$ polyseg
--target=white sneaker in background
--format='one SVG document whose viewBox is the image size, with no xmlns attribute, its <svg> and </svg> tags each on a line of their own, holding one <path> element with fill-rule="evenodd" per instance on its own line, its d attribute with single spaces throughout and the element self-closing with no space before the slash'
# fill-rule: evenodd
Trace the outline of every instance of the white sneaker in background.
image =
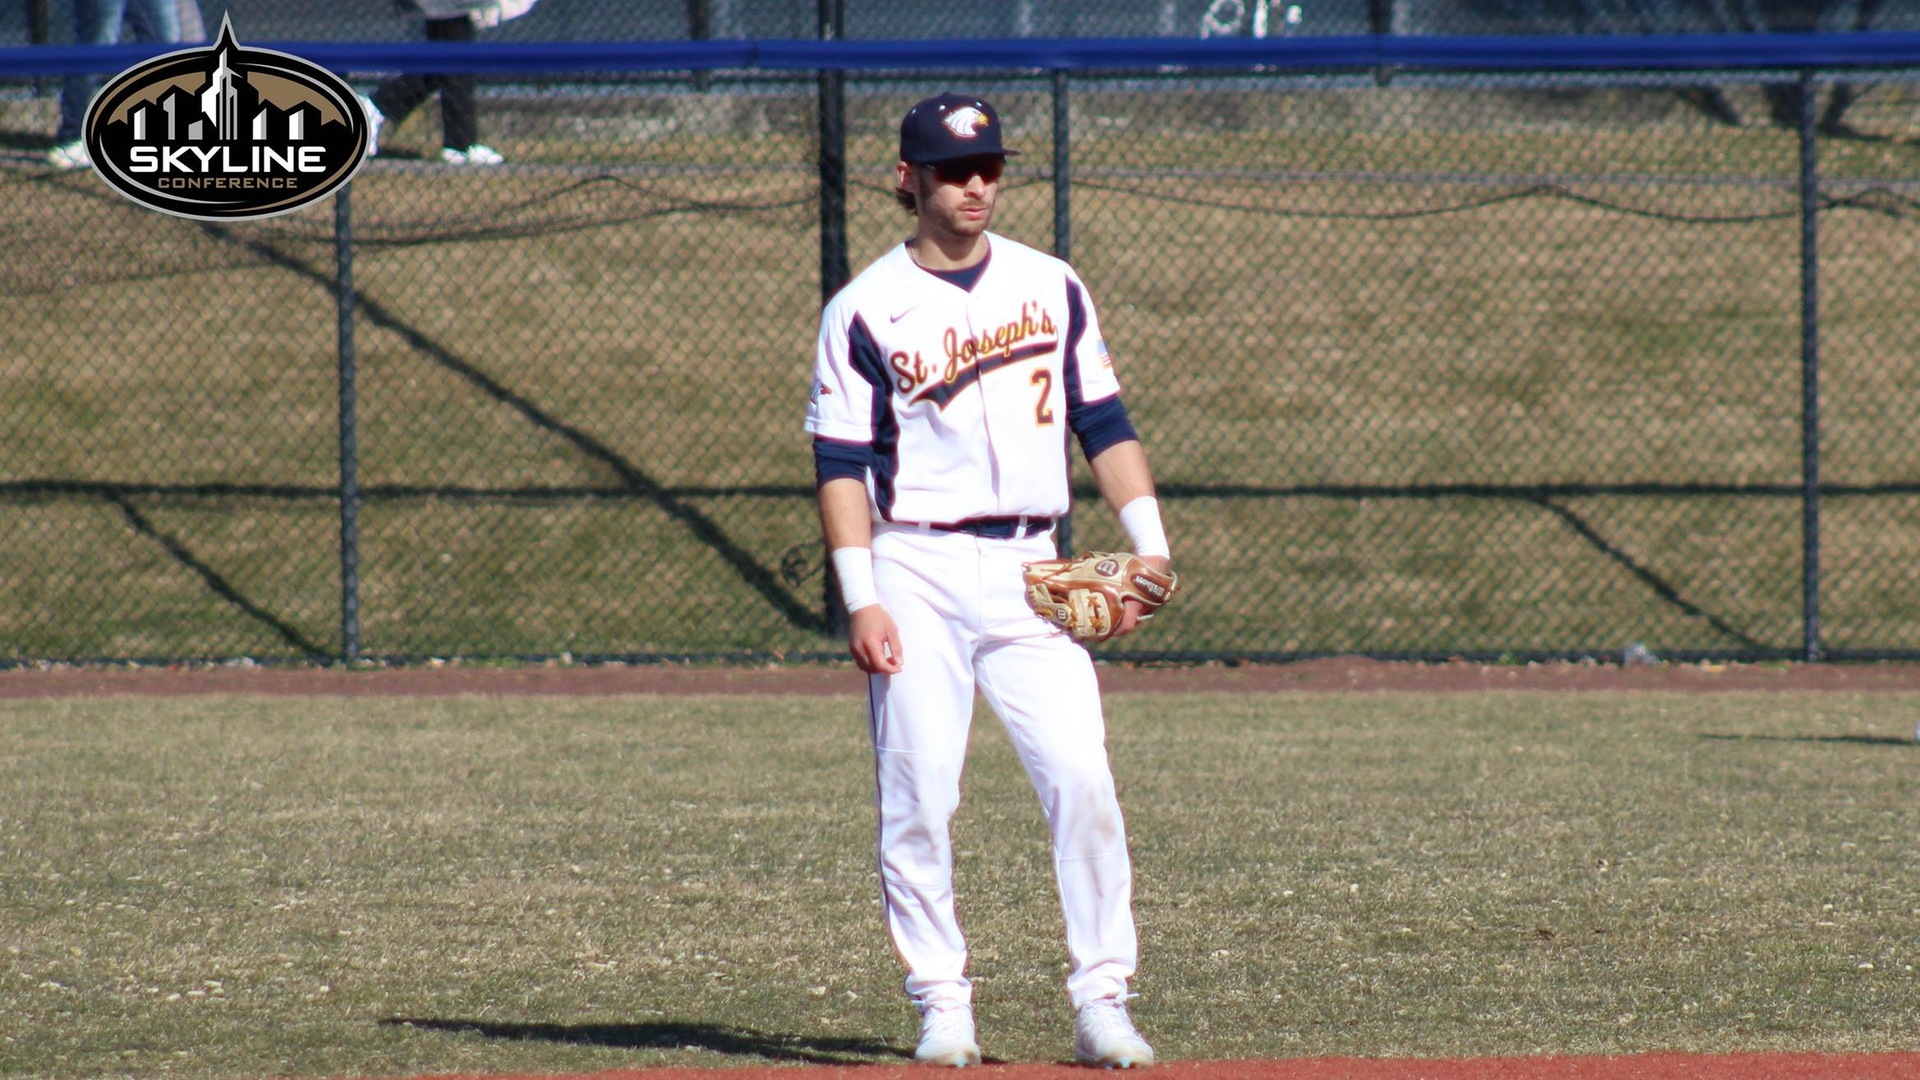
<svg viewBox="0 0 1920 1080">
<path fill-rule="evenodd" d="M 441 153 L 441 162 L 452 165 L 468 165 L 491 166 L 504 163 L 504 156 L 489 146 L 476 143 L 463 150 L 444 148 Z"/>
<path fill-rule="evenodd" d="M 61 170 L 70 170 L 91 167 L 92 163 L 85 141 L 78 140 L 57 145 L 47 152 L 46 159 L 49 164 Z"/>
<path fill-rule="evenodd" d="M 1151 1047 L 1137 1032 L 1122 1000 L 1118 998 L 1102 998 L 1087 1003 L 1076 1010 L 1074 1056 L 1079 1063 L 1104 1068 L 1140 1068 L 1155 1065 L 1155 1056 Z"/>
<path fill-rule="evenodd" d="M 966 1005 L 936 1005 L 929 1006 L 923 1011 L 919 1040 L 914 1056 L 915 1063 L 953 1067 L 978 1066 L 982 1060 L 977 1044 L 972 1009 Z"/>
<path fill-rule="evenodd" d="M 380 149 L 380 133 L 385 121 L 384 115 L 368 96 L 355 94 L 366 115 L 369 122 L 367 156 L 378 156 Z"/>
</svg>

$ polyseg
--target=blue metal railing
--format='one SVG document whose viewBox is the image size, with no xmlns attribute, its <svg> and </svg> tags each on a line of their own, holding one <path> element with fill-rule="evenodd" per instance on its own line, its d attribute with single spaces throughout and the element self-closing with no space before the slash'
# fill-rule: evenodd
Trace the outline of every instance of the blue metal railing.
<svg viewBox="0 0 1920 1080">
<path fill-rule="evenodd" d="M 1271 38 L 1168 38 L 821 41 L 783 40 L 554 43 L 450 43 L 242 42 L 248 46 L 289 52 L 338 71 L 449 70 L 479 74 L 550 74 L 570 72 L 754 70 L 768 71 L 1021 70 L 1113 71 L 1162 69 L 1371 70 L 1387 67 L 1404 71 L 1645 71 L 1875 68 L 1920 65 L 1920 32 L 1863 32 L 1597 36 L 1405 36 L 1371 35 Z M 118 71 L 178 47 L 145 43 L 108 46 L 51 45 L 0 49 L 0 79 Z"/>
</svg>

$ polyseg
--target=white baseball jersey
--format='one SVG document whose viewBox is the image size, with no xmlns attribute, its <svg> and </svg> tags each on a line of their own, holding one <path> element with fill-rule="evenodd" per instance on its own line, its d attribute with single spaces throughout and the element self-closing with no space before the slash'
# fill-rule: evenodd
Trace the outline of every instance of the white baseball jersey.
<svg viewBox="0 0 1920 1080">
<path fill-rule="evenodd" d="M 987 266 L 971 290 L 964 290 L 917 266 L 904 243 L 877 260 L 833 298 L 823 315 L 806 430 L 817 437 L 872 445 L 869 500 L 879 520 L 916 523 L 947 523 L 982 517 L 1057 517 L 1069 511 L 1068 438 L 1071 421 L 1088 405 L 1112 398 L 1120 391 L 1086 290 L 1068 263 L 990 232 Z"/>
</svg>

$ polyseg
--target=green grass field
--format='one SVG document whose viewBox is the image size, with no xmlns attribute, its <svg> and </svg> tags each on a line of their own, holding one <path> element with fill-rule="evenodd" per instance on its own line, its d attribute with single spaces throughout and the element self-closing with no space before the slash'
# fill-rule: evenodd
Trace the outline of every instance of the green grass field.
<svg viewBox="0 0 1920 1080">
<path fill-rule="evenodd" d="M 858 699 L 848 698 L 65 699 L 0 703 L 0 1075 L 49 1078 L 401 1075 L 422 1072 L 566 1072 L 668 1065 L 899 1061 L 914 1028 L 878 918 L 868 749 Z M 1144 954 L 1135 1013 L 1166 1058 L 1586 1053 L 1912 1050 L 1920 1046 L 1920 907 L 1912 887 L 1916 698 L 1910 695 L 1120 695 L 1109 701 L 1112 754 L 1129 817 Z M 958 879 L 987 1053 L 1011 1061 L 1058 1061 L 1069 1051 L 1060 936 L 1045 836 L 1031 794 L 995 722 L 981 718 L 957 829 Z"/>
<path fill-rule="evenodd" d="M 1092 87 L 1076 93 L 1074 245 L 1162 484 L 1191 600 L 1157 627 L 1154 650 L 1438 652 L 1797 649 L 1801 629 L 1799 222 L 1792 132 L 1711 125 L 1669 93 L 1581 94 L 1506 90 L 1145 93 Z M 418 117 L 354 185 L 361 478 L 371 493 L 364 517 L 364 652 L 396 656 L 819 652 L 820 566 L 802 415 L 820 298 L 808 97 L 638 98 L 499 110 L 510 170 L 457 174 L 406 160 L 432 126 Z M 7 261 L 0 268 L 0 485 L 1 654 L 7 657 L 312 657 L 340 651 L 332 210 L 214 229 L 138 210 L 88 176 L 0 167 Z M 1920 593 L 1900 574 L 1920 522 L 1920 449 L 1903 435 L 1920 397 L 1920 291 L 1903 266 L 1916 220 L 1903 184 L 1920 163 L 1910 91 L 1890 85 L 1859 107 L 1878 140 L 1821 140 L 1833 202 L 1822 216 L 1824 480 L 1847 488 L 1825 517 L 1827 644 L 1850 649 L 1920 649 Z M 856 269 L 908 230 L 885 185 L 893 99 L 855 99 L 849 246 Z M 1042 248 L 1053 244 L 1044 94 L 1006 92 L 1022 146 L 997 226 Z M 1081 546 L 1118 540 L 1104 510 L 1083 500 Z"/>
</svg>

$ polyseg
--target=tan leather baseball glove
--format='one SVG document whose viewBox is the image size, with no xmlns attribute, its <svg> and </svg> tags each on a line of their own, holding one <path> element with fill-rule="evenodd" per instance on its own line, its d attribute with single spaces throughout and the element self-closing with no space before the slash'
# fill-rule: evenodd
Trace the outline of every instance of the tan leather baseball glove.
<svg viewBox="0 0 1920 1080">
<path fill-rule="evenodd" d="M 1093 552 L 1078 557 L 1038 561 L 1025 564 L 1024 575 L 1029 606 L 1042 618 L 1066 631 L 1079 642 L 1092 643 L 1109 639 L 1122 621 L 1124 599 L 1135 599 L 1143 609 L 1140 618 L 1149 618 L 1173 597 L 1178 588 L 1178 575 L 1157 570 L 1136 555 L 1125 552 Z"/>
</svg>

